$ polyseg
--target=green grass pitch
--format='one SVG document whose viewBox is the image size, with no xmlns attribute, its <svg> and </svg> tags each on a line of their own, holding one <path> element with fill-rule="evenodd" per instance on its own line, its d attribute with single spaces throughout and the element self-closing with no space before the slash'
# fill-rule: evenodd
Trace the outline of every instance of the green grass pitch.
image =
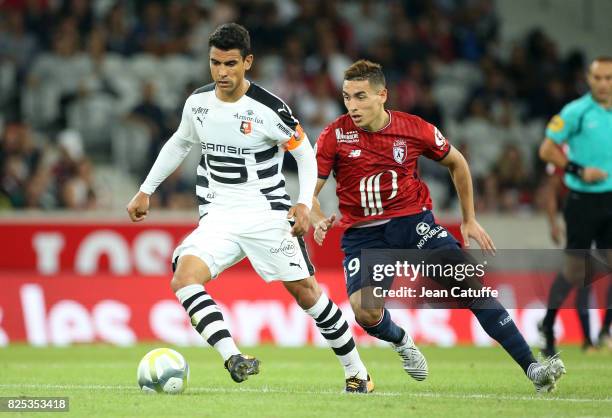
<svg viewBox="0 0 612 418">
<path fill-rule="evenodd" d="M 612 353 L 607 351 L 584 356 L 577 347 L 562 347 L 562 353 L 568 372 L 561 380 L 555 393 L 536 396 L 533 386 L 502 349 L 465 347 L 446 348 L 424 347 L 423 351 L 429 361 L 430 375 L 425 382 L 414 382 L 402 369 L 396 353 L 387 348 L 362 348 L 360 352 L 376 384 L 375 393 L 367 395 L 342 395 L 344 380 L 340 366 L 330 350 L 322 348 L 280 348 L 272 346 L 262 346 L 243 350 L 262 360 L 261 373 L 238 385 L 231 380 L 216 352 L 209 348 L 175 348 L 185 356 L 191 368 L 191 378 L 186 391 L 180 395 L 148 395 L 141 392 L 136 383 L 136 368 L 140 358 L 157 344 L 122 348 L 100 345 L 63 348 L 36 348 L 16 345 L 0 349 L 0 396 L 68 396 L 70 400 L 70 413 L 28 413 L 21 416 L 120 417 L 334 417 L 462 417 L 489 416 L 494 417 L 555 416 L 612 416 Z M 0 418 L 17 414 L 0 413 Z"/>
</svg>

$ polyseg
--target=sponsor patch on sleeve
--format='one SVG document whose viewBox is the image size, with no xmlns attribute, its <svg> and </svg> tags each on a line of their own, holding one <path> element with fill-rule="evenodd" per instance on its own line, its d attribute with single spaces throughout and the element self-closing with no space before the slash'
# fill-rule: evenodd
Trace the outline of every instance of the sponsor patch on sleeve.
<svg viewBox="0 0 612 418">
<path fill-rule="evenodd" d="M 547 129 L 551 130 L 553 132 L 559 132 L 563 129 L 565 124 L 564 120 L 559 116 L 561 115 L 555 115 L 550 121 L 547 126 Z"/>
</svg>

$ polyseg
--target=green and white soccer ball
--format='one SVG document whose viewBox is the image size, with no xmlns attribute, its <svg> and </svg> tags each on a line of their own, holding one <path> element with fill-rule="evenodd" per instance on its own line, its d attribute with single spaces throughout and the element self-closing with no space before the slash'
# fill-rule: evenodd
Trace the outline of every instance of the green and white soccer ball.
<svg viewBox="0 0 612 418">
<path fill-rule="evenodd" d="M 184 357 L 176 351 L 168 348 L 158 348 L 147 353 L 139 363 L 137 373 L 138 384 L 143 391 L 147 393 L 159 393 L 178 394 L 184 391 L 189 378 L 189 367 Z"/>
</svg>

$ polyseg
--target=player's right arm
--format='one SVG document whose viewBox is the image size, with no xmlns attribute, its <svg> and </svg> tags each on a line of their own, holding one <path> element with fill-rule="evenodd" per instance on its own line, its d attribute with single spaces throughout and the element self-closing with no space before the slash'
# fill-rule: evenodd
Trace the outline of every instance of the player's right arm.
<svg viewBox="0 0 612 418">
<path fill-rule="evenodd" d="M 149 212 L 150 196 L 156 189 L 182 162 L 189 152 L 194 143 L 199 141 L 196 137 L 187 104 L 189 102 L 189 98 L 184 107 L 181 122 L 177 130 L 164 145 L 146 178 L 139 190 L 127 205 L 126 209 L 132 222 L 139 222 L 145 219 Z"/>
<path fill-rule="evenodd" d="M 559 146 L 563 142 L 567 141 L 577 128 L 577 118 L 575 109 L 570 105 L 566 105 L 560 114 L 554 116 L 547 125 L 545 138 L 541 144 L 539 151 L 539 156 L 543 161 L 548 162 L 565 171 L 580 178 L 587 183 L 593 183 L 607 178 L 607 173 L 597 168 L 583 166 L 568 159 Z"/>
<path fill-rule="evenodd" d="M 326 181 L 334 166 L 336 147 L 336 142 L 331 133 L 334 132 L 329 124 L 322 132 L 317 141 L 315 148 L 317 163 L 318 179 L 315 188 L 310 216 L 311 223 L 314 228 L 314 237 L 317 244 L 322 245 L 324 239 L 328 230 L 332 227 L 337 216 L 334 214 L 327 218 L 321 209 L 318 197 Z"/>
<path fill-rule="evenodd" d="M 321 209 L 318 197 L 321 190 L 326 183 L 326 179 L 318 178 L 313 199 L 312 208 L 310 214 L 310 220 L 315 230 L 314 235 L 315 242 L 320 245 L 322 244 L 327 232 L 333 225 L 336 218 L 336 213 L 327 218 Z"/>
</svg>

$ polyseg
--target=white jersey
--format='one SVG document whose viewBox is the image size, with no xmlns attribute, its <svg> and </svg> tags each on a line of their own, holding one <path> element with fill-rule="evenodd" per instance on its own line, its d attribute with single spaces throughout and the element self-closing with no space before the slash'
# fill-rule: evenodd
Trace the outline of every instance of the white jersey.
<svg viewBox="0 0 612 418">
<path fill-rule="evenodd" d="M 298 122 L 292 115 L 290 109 L 278 98 L 257 85 L 251 83 L 246 93 L 235 103 L 223 102 L 216 97 L 214 83 L 198 89 L 186 100 L 180 125 L 175 133 L 164 145 L 140 189 L 142 193 L 149 195 L 178 167 L 195 143 L 201 146 L 202 156 L 197 172 L 196 192 L 199 202 L 200 221 L 198 226 L 176 249 L 172 258 L 174 266 L 183 255 L 197 256 L 210 268 L 212 278 L 247 256 L 263 280 L 300 280 L 313 275 L 314 269 L 309 260 L 303 238 L 293 236 L 291 222 L 286 218 L 291 202 L 285 190 L 285 181 L 281 172 L 284 150 L 290 150 L 296 161 L 301 192 L 296 202 L 310 207 L 316 183 L 316 160 L 314 152 Z"/>
<path fill-rule="evenodd" d="M 196 192 L 198 200 L 200 217 L 207 215 L 210 211 L 237 212 L 251 212 L 272 211 L 284 217 L 291 204 L 290 198 L 285 191 L 285 180 L 281 172 L 284 153 L 283 148 L 279 146 L 303 134 L 298 122 L 287 105 L 279 98 L 252 82 L 246 93 L 237 101 L 232 103 L 219 100 L 215 93 L 215 84 L 211 83 L 195 91 L 186 101 L 180 125 L 175 134 L 180 138 L 201 145 L 202 155 L 197 171 L 197 181 Z"/>
</svg>

